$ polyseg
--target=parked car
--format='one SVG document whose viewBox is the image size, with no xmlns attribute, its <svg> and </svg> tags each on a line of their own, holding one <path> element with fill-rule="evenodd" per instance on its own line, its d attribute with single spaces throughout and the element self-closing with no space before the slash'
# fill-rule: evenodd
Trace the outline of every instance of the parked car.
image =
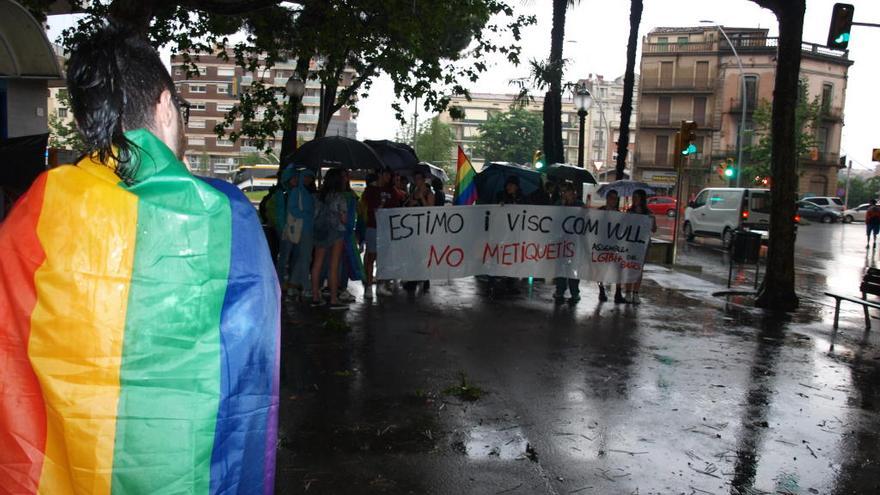
<svg viewBox="0 0 880 495">
<path fill-rule="evenodd" d="M 701 191 L 685 210 L 684 233 L 688 240 L 692 240 L 697 236 L 719 237 L 725 248 L 729 248 L 734 230 L 741 229 L 762 233 L 762 239 L 766 242 L 770 216 L 770 193 L 769 189 L 749 188 L 709 188 Z"/>
<path fill-rule="evenodd" d="M 797 214 L 802 218 L 810 220 L 817 221 L 824 223 L 833 223 L 844 218 L 842 213 L 832 209 L 819 206 L 807 200 L 797 201 Z"/>
<path fill-rule="evenodd" d="M 655 215 L 665 215 L 669 217 L 674 217 L 676 214 L 676 198 L 669 196 L 655 196 L 647 198 L 647 205 L 649 210 Z"/>
<path fill-rule="evenodd" d="M 854 208 L 844 211 L 843 216 L 843 220 L 846 224 L 855 221 L 865 222 L 866 210 L 871 206 L 867 203 Z"/>
<path fill-rule="evenodd" d="M 802 198 L 803 201 L 807 201 L 821 207 L 828 208 L 842 213 L 845 209 L 844 202 L 838 197 L 823 197 L 816 196 L 812 197 L 806 197 Z"/>
</svg>

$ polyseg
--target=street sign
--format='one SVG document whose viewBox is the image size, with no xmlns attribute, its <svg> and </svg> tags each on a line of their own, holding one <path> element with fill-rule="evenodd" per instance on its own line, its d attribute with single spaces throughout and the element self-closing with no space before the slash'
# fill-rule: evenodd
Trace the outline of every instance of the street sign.
<svg viewBox="0 0 880 495">
<path fill-rule="evenodd" d="M 879 162 L 880 162 L 880 148 L 874 148 L 872 151 L 872 161 Z"/>
</svg>

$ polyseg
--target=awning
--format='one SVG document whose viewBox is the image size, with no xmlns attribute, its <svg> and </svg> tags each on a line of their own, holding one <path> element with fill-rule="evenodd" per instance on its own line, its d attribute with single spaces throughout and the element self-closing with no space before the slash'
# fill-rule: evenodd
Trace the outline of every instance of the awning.
<svg viewBox="0 0 880 495">
<path fill-rule="evenodd" d="M 0 0 L 0 78 L 63 79 L 63 73 L 51 44 L 50 44 L 40 23 L 35 20 L 26 9 L 16 2 L 11 0 Z"/>
</svg>

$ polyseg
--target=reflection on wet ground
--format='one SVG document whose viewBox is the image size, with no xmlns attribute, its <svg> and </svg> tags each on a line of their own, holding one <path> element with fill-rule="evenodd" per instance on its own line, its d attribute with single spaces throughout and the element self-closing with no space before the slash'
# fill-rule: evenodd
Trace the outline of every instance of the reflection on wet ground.
<svg viewBox="0 0 880 495">
<path fill-rule="evenodd" d="M 832 335 L 827 308 L 808 305 L 792 316 L 774 317 L 749 307 L 749 298 L 712 299 L 713 275 L 691 279 L 685 274 L 652 269 L 643 288 L 643 304 L 637 307 L 597 302 L 596 286 L 582 282 L 582 300 L 577 306 L 553 306 L 551 288 L 539 281 L 517 298 L 491 300 L 480 282 L 470 279 L 434 283 L 430 293 L 409 297 L 403 292 L 370 304 L 355 303 L 347 313 L 336 315 L 288 304 L 284 322 L 282 413 L 278 460 L 278 493 L 505 493 L 534 494 L 591 493 L 880 493 L 880 437 L 880 354 L 871 334 L 858 329 L 858 313 Z M 862 262 L 839 260 L 839 267 L 827 266 L 816 256 L 813 269 L 829 283 Z M 483 391 L 473 402 L 447 392 L 464 382 Z"/>
</svg>

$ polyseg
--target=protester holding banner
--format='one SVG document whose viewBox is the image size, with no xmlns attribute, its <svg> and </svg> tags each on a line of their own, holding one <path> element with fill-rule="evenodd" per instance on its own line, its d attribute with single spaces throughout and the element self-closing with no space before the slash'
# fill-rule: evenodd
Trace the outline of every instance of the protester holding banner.
<svg viewBox="0 0 880 495">
<path fill-rule="evenodd" d="M 646 215 L 651 218 L 651 230 L 652 234 L 657 231 L 656 219 L 647 206 L 647 196 L 645 190 L 639 189 L 633 192 L 632 199 L 633 203 L 626 213 L 633 214 Z M 642 273 L 640 273 L 638 281 L 633 283 L 626 284 L 626 291 L 628 300 L 634 304 L 640 304 L 639 291 L 642 279 Z"/>
<path fill-rule="evenodd" d="M 422 172 L 415 172 L 413 175 L 413 184 L 410 191 L 409 197 L 407 202 L 407 206 L 434 206 L 434 194 L 428 184 L 426 183 L 425 178 Z"/>
<path fill-rule="evenodd" d="M 390 170 L 384 169 L 379 171 L 375 186 L 371 185 L 366 188 L 363 195 L 363 201 L 366 207 L 367 224 L 366 235 L 366 252 L 364 257 L 365 273 L 364 296 L 367 300 L 372 298 L 372 286 L 374 282 L 373 270 L 377 255 L 376 213 L 379 209 L 400 207 L 405 196 L 392 185 L 392 174 Z M 390 294 L 389 287 L 377 287 L 377 292 L 382 292 L 384 296 Z"/>
<path fill-rule="evenodd" d="M 573 305 L 580 300 L 579 289 L 579 278 L 570 278 L 558 277 L 554 279 L 556 288 L 554 296 L 555 303 L 560 303 L 564 301 L 566 288 L 571 296 L 570 301 Z M 557 204 L 561 206 L 576 207 L 583 207 L 583 203 L 577 195 L 573 184 L 566 182 L 561 185 L 560 190 L 560 198 Z"/>
<path fill-rule="evenodd" d="M 432 179 L 431 185 L 433 190 L 434 198 L 434 202 L 433 206 L 445 206 L 446 202 L 446 195 L 444 189 L 443 183 L 441 179 L 436 177 Z"/>
<path fill-rule="evenodd" d="M 617 191 L 613 190 L 609 190 L 606 194 L 606 204 L 599 208 L 599 210 L 610 211 L 619 211 L 619 197 Z M 629 302 L 624 297 L 621 290 L 621 284 L 615 284 L 615 291 L 614 300 L 615 304 L 620 304 Z M 604 302 L 608 300 L 604 284 L 600 282 L 599 285 L 599 301 Z"/>
<path fill-rule="evenodd" d="M 519 177 L 512 175 L 505 180 L 504 189 L 496 194 L 496 203 L 501 205 L 528 204 L 527 200 L 525 196 L 521 191 Z M 517 286 L 517 279 L 512 277 L 499 277 L 489 276 L 489 286 L 490 292 L 494 295 L 498 293 L 498 288 L 499 282 L 503 282 L 504 291 L 509 294 L 517 294 L 521 291 Z"/>
</svg>

